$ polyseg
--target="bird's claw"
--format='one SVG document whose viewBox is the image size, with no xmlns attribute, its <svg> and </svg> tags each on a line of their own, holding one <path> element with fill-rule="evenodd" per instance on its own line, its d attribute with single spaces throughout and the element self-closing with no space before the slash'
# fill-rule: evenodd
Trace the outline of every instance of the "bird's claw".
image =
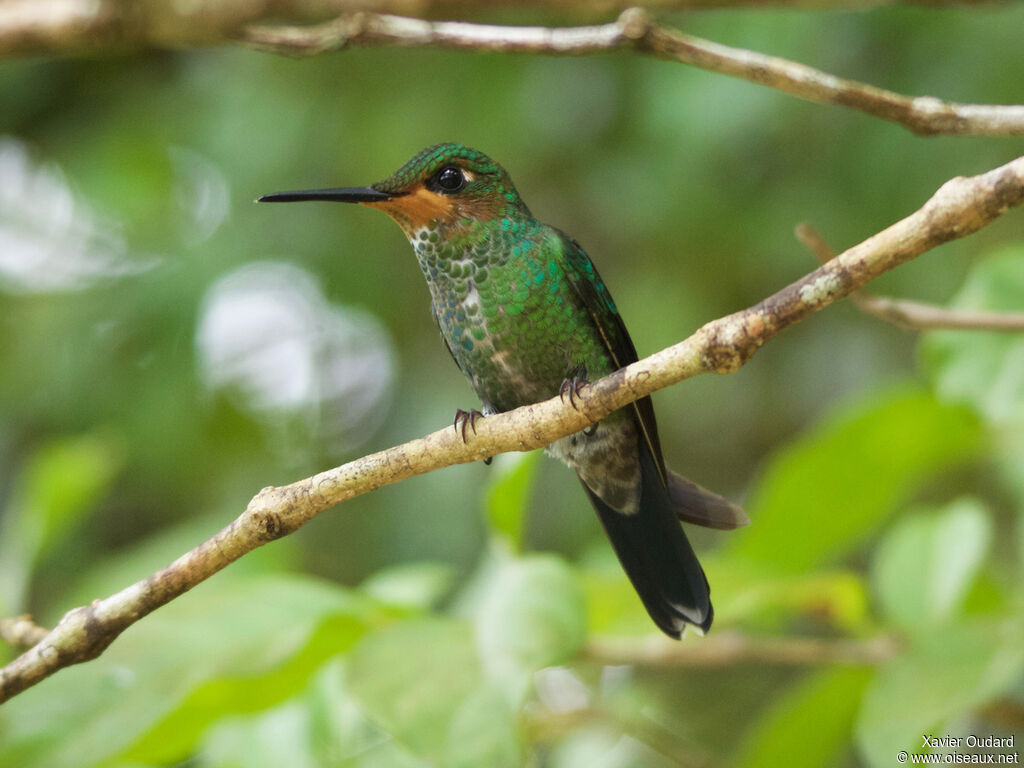
<svg viewBox="0 0 1024 768">
<path fill-rule="evenodd" d="M 484 414 L 480 410 L 473 409 L 467 412 L 461 409 L 457 409 L 454 420 L 453 426 L 456 432 L 460 434 L 464 443 L 468 440 L 466 433 L 467 425 L 471 428 L 474 434 L 476 433 L 475 424 L 476 420 L 480 418 L 484 418 Z M 493 457 L 488 457 L 482 460 L 485 465 L 489 465 L 493 462 Z"/>
<path fill-rule="evenodd" d="M 473 409 L 467 412 L 461 409 L 457 409 L 454 420 L 453 425 L 456 432 L 461 434 L 463 442 L 467 442 L 467 426 L 471 428 L 474 434 L 476 433 L 475 425 L 476 419 L 483 418 L 483 414 L 477 409 Z"/>
<path fill-rule="evenodd" d="M 570 404 L 575 410 L 579 410 L 575 400 L 579 396 L 582 388 L 589 385 L 589 381 L 587 371 L 585 364 L 581 363 L 563 381 L 559 390 L 559 396 L 564 401 L 567 394 L 569 399 Z"/>
</svg>

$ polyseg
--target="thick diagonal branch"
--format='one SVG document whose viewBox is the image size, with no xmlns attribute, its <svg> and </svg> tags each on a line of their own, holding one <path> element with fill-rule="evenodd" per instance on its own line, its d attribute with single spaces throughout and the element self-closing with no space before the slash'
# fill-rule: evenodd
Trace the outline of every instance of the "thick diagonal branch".
<svg viewBox="0 0 1024 768">
<path fill-rule="evenodd" d="M 730 373 L 739 369 L 764 343 L 792 324 L 846 296 L 883 273 L 947 241 L 974 233 L 1014 206 L 1024 204 L 1024 157 L 972 178 L 956 178 L 943 185 L 922 208 L 750 308 L 710 322 L 687 339 L 584 387 L 574 407 L 558 398 L 479 420 L 467 443 L 450 427 L 280 488 L 265 488 L 255 496 L 241 516 L 213 537 L 162 570 L 112 596 L 72 610 L 37 644 L 0 671 L 0 703 L 64 667 L 96 657 L 129 625 L 178 596 L 253 549 L 291 533 L 328 508 L 372 490 L 453 464 L 477 461 L 502 452 L 534 450 L 589 426 L 620 408 L 655 391 L 703 373 Z"/>
</svg>

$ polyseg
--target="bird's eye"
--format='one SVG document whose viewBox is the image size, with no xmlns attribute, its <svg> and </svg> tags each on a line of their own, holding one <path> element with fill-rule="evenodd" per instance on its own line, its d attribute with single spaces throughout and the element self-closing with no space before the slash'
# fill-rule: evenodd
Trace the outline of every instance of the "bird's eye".
<svg viewBox="0 0 1024 768">
<path fill-rule="evenodd" d="M 458 192 L 465 186 L 466 182 L 465 176 L 459 168 L 454 166 L 447 166 L 440 171 L 435 178 L 438 189 L 443 193 L 450 194 Z"/>
</svg>

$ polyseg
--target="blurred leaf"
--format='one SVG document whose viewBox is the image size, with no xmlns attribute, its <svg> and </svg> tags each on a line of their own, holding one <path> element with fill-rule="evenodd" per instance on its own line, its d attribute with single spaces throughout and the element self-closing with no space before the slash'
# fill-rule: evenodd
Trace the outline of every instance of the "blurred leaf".
<svg viewBox="0 0 1024 768">
<path fill-rule="evenodd" d="M 308 713 L 300 702 L 291 701 L 257 718 L 224 718 L 208 737 L 197 761 L 199 765 L 215 768 L 277 768 L 282 765 L 291 768 L 317 768 L 317 763 L 309 748 Z"/>
<path fill-rule="evenodd" d="M 647 635 L 651 633 L 653 626 L 634 589 L 616 561 L 616 569 L 600 567 L 590 562 L 579 570 L 578 577 L 585 596 L 588 624 L 590 633 L 628 635 Z"/>
<path fill-rule="evenodd" d="M 758 719 L 741 748 L 735 763 L 735 768 L 754 768 L 778 766 L 782 755 L 787 768 L 815 768 L 834 765 L 842 752 L 853 740 L 853 727 L 863 693 L 874 673 L 872 668 L 840 667 L 812 672 L 772 701 Z"/>
<path fill-rule="evenodd" d="M 385 767 L 390 768 L 427 768 L 425 764 L 401 749 L 391 738 L 363 716 L 345 687 L 342 659 L 336 659 L 322 666 L 303 694 L 259 715 L 226 718 L 208 731 L 197 755 L 197 763 L 204 768 L 296 768 L 344 765 L 353 768 Z"/>
<path fill-rule="evenodd" d="M 470 625 L 463 622 L 433 619 L 406 621 L 394 624 L 367 637 L 356 648 L 351 658 L 348 677 L 350 689 L 371 719 L 417 755 L 437 766 L 517 766 L 520 761 L 520 748 L 516 731 L 516 711 L 485 681 Z"/>
<path fill-rule="evenodd" d="M 486 503 L 488 519 L 492 529 L 507 540 L 515 551 L 521 551 L 525 527 L 524 522 L 526 511 L 542 452 L 538 451 L 506 454 L 496 458 L 492 479 L 487 491 Z"/>
<path fill-rule="evenodd" d="M 1018 424 L 1024 423 L 1024 333 L 987 333 L 974 330 L 930 332 L 922 337 L 922 354 L 927 366 L 933 373 L 936 389 L 940 396 L 948 401 L 968 404 L 988 419 L 995 422 Z M 975 265 L 960 291 L 951 303 L 953 307 L 990 311 L 1024 312 L 1024 247 L 1016 245 L 1000 251 Z"/>
<path fill-rule="evenodd" d="M 122 755 L 127 758 L 147 762 L 172 762 L 188 754 L 204 730 L 211 724 L 231 713 L 255 712 L 265 710 L 292 695 L 326 659 L 347 651 L 365 633 L 366 625 L 362 620 L 346 615 L 330 617 L 317 627 L 304 648 L 284 663 L 263 675 L 218 678 L 208 681 L 191 692 L 178 707 L 154 727 L 148 730 L 142 738 Z"/>
<path fill-rule="evenodd" d="M 579 650 L 586 638 L 586 618 L 583 594 L 573 570 L 560 558 L 553 555 L 529 555 L 518 559 L 501 559 L 492 579 L 482 593 L 476 614 L 476 635 L 485 673 L 502 684 L 510 702 L 518 704 L 528 688 L 533 672 L 544 667 L 565 662 Z"/>
<path fill-rule="evenodd" d="M 366 579 L 361 586 L 361 591 L 380 601 L 391 605 L 412 607 L 426 610 L 433 606 L 450 590 L 455 578 L 455 570 L 451 564 L 436 562 L 415 562 L 401 564 L 376 572 Z"/>
<path fill-rule="evenodd" d="M 846 570 L 813 571 L 805 574 L 781 575 L 753 564 L 744 564 L 733 558 L 720 558 L 713 555 L 704 558 L 705 570 L 715 589 L 716 621 L 719 627 L 731 623 L 756 621 L 774 625 L 783 624 L 795 615 L 819 619 L 834 628 L 852 632 L 862 630 L 868 621 L 869 603 L 866 584 L 860 574 Z"/>
<path fill-rule="evenodd" d="M 779 626 L 795 616 L 812 617 L 838 629 L 855 632 L 865 628 L 869 617 L 869 602 L 866 584 L 860 574 L 850 570 L 835 569 L 798 574 L 781 574 L 756 562 L 745 561 L 711 552 L 700 557 L 713 591 L 716 629 L 740 623 Z M 624 635 L 648 635 L 653 628 L 645 610 L 612 554 L 605 557 L 595 552 L 577 573 L 586 597 L 591 632 Z"/>
<path fill-rule="evenodd" d="M 881 543 L 876 553 L 872 577 L 885 614 L 896 624 L 909 632 L 931 632 L 956 616 L 988 550 L 992 532 L 991 523 L 980 501 L 965 498 L 951 503 L 942 513 L 927 515 L 920 514 L 901 520 Z"/>
<path fill-rule="evenodd" d="M 930 475 L 974 455 L 979 448 L 981 432 L 975 419 L 963 408 L 940 405 L 927 392 L 905 387 L 872 395 L 871 399 L 844 407 L 776 455 L 747 507 L 754 524 L 732 535 L 724 549 L 725 555 L 754 561 L 782 572 L 802 572 L 843 557 L 864 540 L 908 493 Z"/>
<path fill-rule="evenodd" d="M 91 510 L 109 487 L 124 460 L 120 444 L 109 435 L 99 431 L 74 437 L 57 439 L 43 445 L 28 459 L 15 483 L 0 545 L 0 604 L 7 603 L 6 612 L 17 612 L 24 608 L 24 593 L 35 562 L 48 548 L 71 532 L 76 524 Z"/>
<path fill-rule="evenodd" d="M 905 651 L 880 669 L 866 692 L 857 722 L 857 740 L 860 749 L 871 766 L 891 766 L 898 750 L 920 750 L 922 734 L 943 733 L 947 723 L 974 710 L 1017 684 L 1024 665 L 1024 621 L 1017 617 L 1007 620 L 974 620 L 949 626 L 940 632 L 919 634 Z"/>
<path fill-rule="evenodd" d="M 125 752 L 166 756 L 189 747 L 211 719 L 230 712 L 244 712 L 273 703 L 302 688 L 312 669 L 324 658 L 349 644 L 372 616 L 367 606 L 351 593 L 313 578 L 294 576 L 255 576 L 243 581 L 208 581 L 128 629 L 98 660 L 67 669 L 15 698 L 0 710 L 0 764 L 26 768 L 62 765 L 88 766 Z M 161 736 L 157 743 L 147 735 L 154 727 Z"/>
<path fill-rule="evenodd" d="M 522 765 L 522 749 L 518 727 L 518 709 L 508 701 L 503 691 L 493 685 L 485 685 L 475 689 L 457 709 L 449 726 L 442 765 L 454 768 L 477 768 L 481 766 L 508 767 L 513 768 Z"/>
</svg>

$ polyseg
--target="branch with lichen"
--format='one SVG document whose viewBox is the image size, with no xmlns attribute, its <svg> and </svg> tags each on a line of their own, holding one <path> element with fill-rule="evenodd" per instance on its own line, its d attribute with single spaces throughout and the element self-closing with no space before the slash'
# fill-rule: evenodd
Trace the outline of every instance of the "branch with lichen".
<svg viewBox="0 0 1024 768">
<path fill-rule="evenodd" d="M 793 61 L 703 40 L 659 24 L 642 8 L 626 8 L 613 23 L 575 27 L 502 26 L 456 21 L 436 21 L 386 14 L 381 10 L 427 11 L 439 3 L 366 0 L 237 0 L 231 3 L 168 3 L 151 0 L 129 3 L 119 0 L 12 0 L 0 6 L 0 58 L 45 54 L 69 55 L 151 48 L 184 48 L 210 45 L 236 40 L 260 50 L 294 56 L 307 56 L 359 46 L 431 47 L 483 52 L 578 56 L 628 50 L 738 78 L 818 103 L 843 105 L 900 124 L 919 135 L 1024 135 L 1024 105 L 990 105 L 957 103 L 926 96 L 913 97 L 836 76 Z M 583 5 L 582 10 L 606 12 L 622 6 L 604 2 L 598 6 Z M 286 18 L 303 25 L 291 27 L 265 23 Z M 324 13 L 334 13 L 337 17 L 323 22 Z M 651 4 L 671 8 L 672 1 Z"/>
<path fill-rule="evenodd" d="M 0 703 L 34 685 L 64 667 L 96 658 L 131 624 L 180 595 L 255 548 L 289 534 L 329 508 L 369 491 L 447 466 L 478 461 L 502 452 L 535 450 L 596 423 L 614 411 L 663 388 L 704 373 L 731 373 L 743 366 L 760 347 L 784 329 L 852 293 L 880 275 L 945 242 L 971 234 L 1014 207 L 1024 204 L 1024 156 L 985 174 L 949 180 L 918 210 L 751 307 L 708 323 L 685 340 L 585 386 L 573 402 L 557 398 L 477 420 L 465 440 L 450 427 L 282 487 L 267 487 L 258 493 L 234 522 L 165 568 L 111 596 L 69 611 L 52 631 L 0 671 Z"/>
</svg>

